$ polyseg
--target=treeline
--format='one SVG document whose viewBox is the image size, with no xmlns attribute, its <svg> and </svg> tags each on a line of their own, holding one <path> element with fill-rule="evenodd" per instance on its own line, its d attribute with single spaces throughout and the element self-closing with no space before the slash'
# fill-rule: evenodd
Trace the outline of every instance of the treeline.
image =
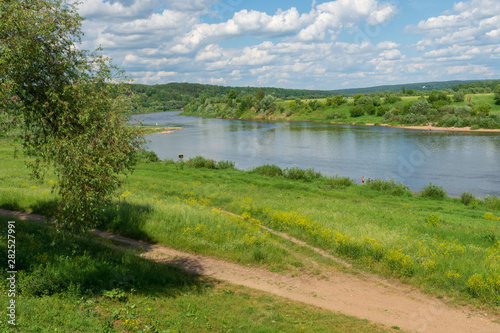
<svg viewBox="0 0 500 333">
<path fill-rule="evenodd" d="M 157 85 L 129 84 L 134 100 L 133 113 L 144 113 L 180 110 L 195 99 L 205 101 L 210 98 L 220 102 L 231 90 L 235 91 L 237 96 L 256 95 L 258 91 L 263 91 L 264 95 L 269 95 L 278 100 L 313 99 L 324 98 L 338 95 L 353 96 L 359 94 L 378 94 L 391 92 L 405 96 L 420 96 L 427 95 L 434 90 L 441 90 L 449 94 L 459 91 L 464 94 L 491 93 L 500 81 L 447 81 L 443 82 L 430 82 L 401 85 L 389 85 L 373 87 L 337 90 L 318 90 L 290 89 L 267 87 L 235 87 L 190 83 L 172 83 Z"/>
<path fill-rule="evenodd" d="M 481 81 L 474 80 L 466 81 L 461 81 L 456 80 L 452 81 L 430 82 L 411 83 L 407 84 L 391 85 L 385 85 L 369 87 L 359 88 L 351 88 L 347 89 L 335 90 L 336 93 L 347 95 L 366 94 L 381 92 L 402 92 L 403 94 L 407 91 L 413 92 L 415 95 L 427 94 L 433 90 L 441 90 L 452 89 L 456 86 L 460 84 L 464 84 L 465 85 Z"/>
<path fill-rule="evenodd" d="M 460 89 L 456 91 L 449 89 L 443 91 L 433 90 L 426 95 L 409 89 L 397 93 L 391 92 L 380 92 L 368 94 L 358 94 L 352 97 L 341 95 L 334 95 L 321 99 L 303 99 L 297 98 L 291 101 L 285 101 L 270 94 L 266 94 L 263 89 L 258 89 L 256 93 L 240 95 L 233 88 L 227 95 L 220 97 L 208 97 L 204 95 L 196 98 L 185 107 L 183 114 L 190 115 L 208 117 L 254 119 L 272 119 L 317 120 L 334 121 L 344 123 L 359 123 L 366 122 L 411 125 L 422 125 L 431 124 L 447 127 L 496 128 L 500 128 L 500 115 L 497 111 L 500 104 L 500 83 L 493 88 L 494 95 L 475 95 L 467 94 L 467 89 Z"/>
<path fill-rule="evenodd" d="M 474 82 L 457 84 L 452 87 L 453 92 L 454 91 L 463 91 L 464 93 L 471 94 L 486 93 L 490 93 L 494 91 L 495 87 L 496 87 L 500 84 L 500 80 L 493 80 L 491 81 L 478 81 Z"/>
<path fill-rule="evenodd" d="M 290 89 L 267 87 L 258 88 L 256 87 L 232 87 L 202 84 L 186 83 L 167 83 L 169 84 L 157 85 L 130 84 L 130 88 L 133 95 L 135 103 L 133 113 L 146 113 L 179 110 L 185 106 L 194 99 L 218 98 L 222 98 L 232 90 L 236 91 L 238 95 L 250 94 L 255 95 L 260 89 L 267 95 L 271 95 L 276 98 L 284 99 L 305 98 L 320 98 L 330 96 L 332 91 L 296 89 Z"/>
</svg>

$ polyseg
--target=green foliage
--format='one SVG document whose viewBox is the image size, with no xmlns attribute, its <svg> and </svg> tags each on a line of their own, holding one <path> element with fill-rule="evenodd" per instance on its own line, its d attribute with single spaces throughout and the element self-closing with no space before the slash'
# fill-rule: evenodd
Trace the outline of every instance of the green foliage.
<svg viewBox="0 0 500 333">
<path fill-rule="evenodd" d="M 212 159 L 208 159 L 202 156 L 198 155 L 198 156 L 189 159 L 185 162 L 187 166 L 189 166 L 195 168 L 218 169 L 234 169 L 235 163 L 231 161 L 222 161 L 216 162 L 216 161 Z"/>
<path fill-rule="evenodd" d="M 431 213 L 427 216 L 426 221 L 426 223 L 431 226 L 434 227 L 435 227 L 439 226 L 440 218 L 438 213 Z"/>
<path fill-rule="evenodd" d="M 255 167 L 249 170 L 249 172 L 253 173 L 257 173 L 268 176 L 272 177 L 279 176 L 283 176 L 284 174 L 283 170 L 278 166 L 276 165 L 272 165 L 266 164 L 256 167 Z"/>
<path fill-rule="evenodd" d="M 121 302 L 127 301 L 128 297 L 127 295 L 123 290 L 116 288 L 111 290 L 103 292 L 103 296 L 111 300 L 115 300 Z"/>
<path fill-rule="evenodd" d="M 360 106 L 362 108 L 363 112 L 369 115 L 371 115 L 375 113 L 375 108 L 372 97 L 366 96 L 362 96 L 362 97 L 358 99 L 355 103 L 356 106 Z M 352 117 L 352 112 L 351 115 Z"/>
<path fill-rule="evenodd" d="M 394 179 L 388 180 L 373 179 L 366 183 L 370 188 L 374 189 L 383 193 L 397 196 L 408 195 L 412 195 L 408 186 L 402 183 L 396 183 Z"/>
<path fill-rule="evenodd" d="M 434 108 L 438 109 L 443 106 L 451 103 L 451 98 L 443 91 L 433 90 L 429 95 L 428 100 L 432 105 Z"/>
<path fill-rule="evenodd" d="M 417 101 L 410 106 L 409 112 L 418 115 L 427 115 L 430 109 L 431 109 L 431 105 L 423 98 L 422 98 Z"/>
<path fill-rule="evenodd" d="M 311 181 L 322 177 L 321 173 L 317 172 L 312 168 L 309 168 L 305 170 L 295 167 L 291 167 L 293 168 L 286 168 L 284 171 L 284 176 L 289 179 L 298 180 Z"/>
<path fill-rule="evenodd" d="M 489 209 L 494 210 L 500 210 L 500 197 L 495 196 L 497 195 L 491 196 L 489 196 L 489 195 L 484 198 L 484 201 Z"/>
<path fill-rule="evenodd" d="M 422 196 L 426 197 L 435 198 L 440 198 L 438 199 L 444 198 L 447 196 L 447 192 L 441 187 L 437 185 L 433 185 L 431 182 L 429 185 L 425 186 L 421 193 Z"/>
<path fill-rule="evenodd" d="M 356 106 L 351 107 L 349 111 L 351 117 L 359 117 L 363 115 L 364 115 L 365 112 L 362 106 L 358 105 L 354 105 Z"/>
<path fill-rule="evenodd" d="M 492 106 L 482 103 L 484 104 L 480 104 L 473 107 L 474 111 L 474 112 L 483 117 L 489 115 L 491 107 Z"/>
<path fill-rule="evenodd" d="M 343 95 L 335 95 L 337 96 L 327 97 L 326 100 L 326 105 L 328 106 L 337 107 L 347 102 L 346 97 L 345 99 Z"/>
<path fill-rule="evenodd" d="M 397 102 L 402 101 L 401 97 L 397 95 L 389 93 L 385 95 L 385 102 L 388 103 L 393 104 Z"/>
<path fill-rule="evenodd" d="M 464 205 L 467 206 L 472 203 L 475 198 L 474 195 L 468 192 L 463 192 L 460 197 L 461 200 Z"/>
<path fill-rule="evenodd" d="M 156 162 L 160 161 L 160 160 L 156 154 L 155 152 L 146 150 L 147 149 L 139 149 L 136 154 L 136 157 L 137 161 L 143 162 L 146 163 L 152 162 Z"/>
<path fill-rule="evenodd" d="M 236 99 L 237 95 L 237 94 L 236 90 L 232 89 L 231 89 L 229 93 L 228 93 L 226 97 L 228 102 L 234 100 L 232 99 Z"/>
<path fill-rule="evenodd" d="M 494 99 L 496 104 L 499 105 L 500 105 L 500 84 L 497 85 L 497 87 L 496 85 L 493 91 L 494 93 Z"/>
<path fill-rule="evenodd" d="M 261 101 L 265 96 L 265 93 L 263 89 L 261 88 L 257 89 L 257 90 L 255 94 L 255 97 L 257 101 Z"/>
<path fill-rule="evenodd" d="M 328 178 L 327 183 L 334 188 L 342 188 L 340 189 L 346 188 L 355 184 L 355 181 L 348 177 L 344 177 L 338 176 L 336 174 L 336 176 Z"/>
<path fill-rule="evenodd" d="M 110 65 L 108 59 L 95 53 L 89 53 L 74 46 L 80 42 L 82 18 L 78 14 L 75 5 L 54 0 L 14 1 L 3 2 L 0 14 L 0 63 L 0 94 L 14 96 L 21 102 L 16 104 L 23 118 L 24 153 L 31 158 L 29 165 L 36 177 L 41 178 L 48 167 L 54 167 L 58 179 L 57 188 L 60 198 L 59 219 L 68 227 L 81 231 L 94 226 L 102 209 L 110 200 L 111 196 L 120 184 L 119 174 L 133 167 L 135 151 L 144 143 L 137 128 L 125 126 L 128 119 L 129 102 L 124 84 L 110 84 L 113 79 L 116 83 L 121 75 L 112 73 L 117 69 Z"/>
<path fill-rule="evenodd" d="M 461 90 L 462 91 L 455 92 L 453 95 L 453 101 L 456 102 L 463 102 L 465 97 L 465 93 Z"/>
</svg>

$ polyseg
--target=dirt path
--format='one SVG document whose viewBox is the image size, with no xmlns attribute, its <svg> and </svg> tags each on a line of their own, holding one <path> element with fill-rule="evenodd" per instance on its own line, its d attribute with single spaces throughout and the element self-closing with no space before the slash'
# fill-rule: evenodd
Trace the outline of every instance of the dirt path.
<svg viewBox="0 0 500 333">
<path fill-rule="evenodd" d="M 141 256 L 155 261 L 178 266 L 188 271 L 267 292 L 327 309 L 385 324 L 389 326 L 397 326 L 404 330 L 419 332 L 455 333 L 460 332 L 500 332 L 500 325 L 491 321 L 497 318 L 483 314 L 472 312 L 464 308 L 452 308 L 440 301 L 402 284 L 390 282 L 369 274 L 355 275 L 323 272 L 327 279 L 320 279 L 305 276 L 291 277 L 259 269 L 247 267 L 223 261 L 183 252 L 159 245 L 154 245 L 101 231 L 94 230 L 99 236 L 143 248 Z M 19 213 L 14 213 L 0 209 L 0 214 L 12 214 L 21 219 L 45 220 L 41 216 Z"/>
</svg>

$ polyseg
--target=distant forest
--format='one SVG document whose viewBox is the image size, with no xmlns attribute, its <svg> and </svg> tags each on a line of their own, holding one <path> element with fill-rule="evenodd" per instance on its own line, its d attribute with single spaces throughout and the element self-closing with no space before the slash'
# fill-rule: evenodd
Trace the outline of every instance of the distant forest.
<svg viewBox="0 0 500 333">
<path fill-rule="evenodd" d="M 490 93 L 500 81 L 470 81 L 425 82 L 400 85 L 389 85 L 361 88 L 334 90 L 318 90 L 290 89 L 267 87 L 236 87 L 189 83 L 172 83 L 157 85 L 129 84 L 135 100 L 133 113 L 146 113 L 179 110 L 196 98 L 205 99 L 209 97 L 224 97 L 232 90 L 236 91 L 238 96 L 249 95 L 256 95 L 258 91 L 262 91 L 265 95 L 271 95 L 278 99 L 285 100 L 325 98 L 340 94 L 347 96 L 377 92 L 399 92 L 406 95 L 421 95 L 429 93 L 433 90 L 449 90 L 449 92 L 463 90 L 464 93 Z"/>
</svg>

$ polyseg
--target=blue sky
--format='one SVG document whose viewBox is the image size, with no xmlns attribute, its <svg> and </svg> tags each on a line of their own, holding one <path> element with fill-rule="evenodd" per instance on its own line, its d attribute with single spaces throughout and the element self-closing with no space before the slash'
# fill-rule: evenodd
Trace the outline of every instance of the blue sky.
<svg viewBox="0 0 500 333">
<path fill-rule="evenodd" d="M 396 0 L 392 1 L 362 0 L 313 1 L 253 0 L 84 0 L 80 8 L 80 14 L 85 17 L 83 47 L 92 50 L 100 46 L 109 57 L 138 83 L 157 84 L 172 82 L 205 83 L 232 86 L 267 86 L 289 88 L 332 90 L 346 88 L 431 81 L 478 79 L 500 79 L 500 0 L 471 0 L 458 2 L 445 0 Z"/>
</svg>

